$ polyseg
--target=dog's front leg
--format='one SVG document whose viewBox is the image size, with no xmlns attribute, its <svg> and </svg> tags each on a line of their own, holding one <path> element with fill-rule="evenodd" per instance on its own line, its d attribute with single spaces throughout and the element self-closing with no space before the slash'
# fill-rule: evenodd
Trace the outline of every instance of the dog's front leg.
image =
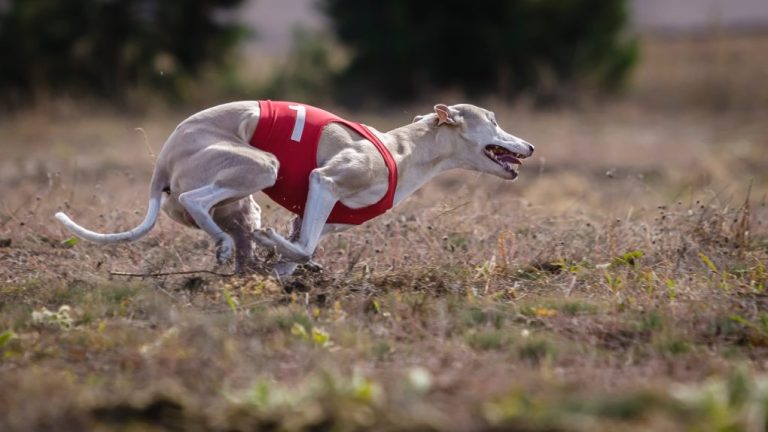
<svg viewBox="0 0 768 432">
<path fill-rule="evenodd" d="M 338 196 L 333 179 L 324 175 L 319 169 L 312 172 L 309 179 L 309 191 L 298 239 L 292 242 L 287 240 L 272 229 L 261 230 L 254 233 L 255 239 L 262 245 L 275 248 L 285 259 L 296 262 L 304 262 L 310 259 L 316 248 L 323 232 L 323 228 L 333 208 L 338 201 Z"/>
<path fill-rule="evenodd" d="M 287 260 L 283 258 L 275 264 L 274 271 L 281 277 L 288 276 L 294 273 L 299 264 L 295 262 Z M 288 241 L 295 242 L 299 240 L 301 230 L 302 218 L 299 216 L 295 216 L 292 221 L 290 234 L 288 236 Z"/>
</svg>

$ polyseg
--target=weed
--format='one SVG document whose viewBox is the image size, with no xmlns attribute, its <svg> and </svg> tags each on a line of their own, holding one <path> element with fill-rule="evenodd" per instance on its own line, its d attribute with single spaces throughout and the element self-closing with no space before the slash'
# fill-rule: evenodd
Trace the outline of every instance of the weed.
<svg viewBox="0 0 768 432">
<path fill-rule="evenodd" d="M 322 329 L 317 327 L 313 327 L 308 331 L 306 327 L 298 322 L 295 322 L 291 328 L 291 334 L 299 338 L 316 346 L 325 348 L 331 346 L 332 344 L 329 333 Z"/>
<path fill-rule="evenodd" d="M 311 339 L 313 343 L 317 346 L 322 347 L 328 347 L 332 345 L 331 339 L 329 333 L 324 330 L 317 327 L 313 327 L 311 334 Z"/>
<path fill-rule="evenodd" d="M 565 314 L 570 316 L 589 315 L 593 315 L 599 312 L 599 307 L 595 304 L 584 301 L 578 301 L 575 300 L 563 302 L 562 304 L 553 306 Z"/>
<path fill-rule="evenodd" d="M 768 346 L 768 313 L 762 312 L 755 319 L 751 320 L 738 315 L 732 315 L 729 319 L 730 321 L 739 325 L 749 330 L 749 343 L 758 346 Z"/>
<path fill-rule="evenodd" d="M 305 332 L 310 332 L 313 326 L 311 318 L 306 313 L 294 311 L 287 307 L 281 307 L 269 313 L 269 317 L 272 324 L 282 330 L 292 330 L 297 325 L 301 326 Z"/>
<path fill-rule="evenodd" d="M 654 342 L 655 347 L 662 353 L 674 356 L 685 354 L 692 351 L 693 347 L 689 341 L 680 336 L 672 334 L 666 334 L 657 338 Z"/>
<path fill-rule="evenodd" d="M 555 306 L 551 306 L 548 301 L 541 304 L 528 305 L 521 307 L 520 314 L 526 317 L 537 318 L 546 318 L 555 316 L 559 313 Z"/>
<path fill-rule="evenodd" d="M 505 350 L 510 348 L 514 342 L 509 330 L 482 330 L 469 332 L 466 337 L 467 344 L 474 350 L 482 351 Z"/>
<path fill-rule="evenodd" d="M 609 290 L 614 294 L 619 294 L 623 290 L 624 286 L 624 281 L 622 277 L 617 275 L 614 275 L 607 270 L 605 270 L 603 274 L 606 284 Z"/>
<path fill-rule="evenodd" d="M 16 338 L 17 338 L 17 336 L 14 332 L 10 330 L 7 330 L 1 333 L 0 334 L 0 350 L 12 340 Z"/>
<path fill-rule="evenodd" d="M 478 306 L 472 306 L 462 311 L 463 320 L 465 325 L 474 327 L 479 326 L 489 325 L 499 330 L 503 325 L 505 321 L 505 315 L 500 311 L 490 308 L 485 308 Z"/>
<path fill-rule="evenodd" d="M 375 342 L 372 348 L 372 354 L 376 359 L 381 360 L 385 359 L 387 356 L 393 352 L 393 349 L 389 342 L 381 340 Z"/>
<path fill-rule="evenodd" d="M 69 248 L 73 247 L 79 242 L 79 238 L 74 236 L 72 236 L 66 240 L 62 241 L 62 245 Z"/>
<path fill-rule="evenodd" d="M 766 287 L 766 283 L 768 280 L 768 273 L 763 262 L 758 260 L 754 266 L 749 269 L 749 283 L 751 288 L 755 291 L 759 293 L 765 292 Z"/>
<path fill-rule="evenodd" d="M 228 290 L 224 289 L 223 293 L 226 303 L 233 315 L 236 315 L 238 310 L 238 305 L 236 301 L 231 295 Z"/>
<path fill-rule="evenodd" d="M 519 343 L 517 350 L 518 354 L 521 359 L 534 365 L 549 364 L 557 357 L 558 349 L 556 345 L 549 339 L 540 335 L 530 336 Z"/>
<path fill-rule="evenodd" d="M 670 300 L 675 300 L 677 297 L 677 283 L 675 280 L 671 279 L 667 279 L 665 282 L 667 297 Z"/>
<path fill-rule="evenodd" d="M 637 266 L 644 255 L 643 251 L 637 250 L 631 251 L 615 257 L 611 260 L 610 266 L 613 267 L 629 266 L 633 268 Z"/>
<path fill-rule="evenodd" d="M 665 326 L 664 318 L 661 312 L 657 310 L 651 310 L 651 311 L 644 313 L 640 316 L 640 319 L 635 322 L 635 326 L 636 331 L 641 332 L 654 332 L 662 330 Z"/>
<path fill-rule="evenodd" d="M 69 329 L 73 326 L 74 321 L 71 315 L 71 308 L 66 305 L 62 305 L 56 312 L 50 311 L 44 307 L 33 312 L 31 317 L 33 325 L 63 329 Z"/>
</svg>

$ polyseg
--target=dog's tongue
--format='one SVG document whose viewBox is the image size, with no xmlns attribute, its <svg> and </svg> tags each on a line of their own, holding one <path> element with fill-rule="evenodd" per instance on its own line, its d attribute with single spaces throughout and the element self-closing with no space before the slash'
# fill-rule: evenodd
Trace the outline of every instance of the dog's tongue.
<svg viewBox="0 0 768 432">
<path fill-rule="evenodd" d="M 497 156 L 498 160 L 504 163 L 509 163 L 518 165 L 522 165 L 522 161 L 516 157 L 511 154 L 507 153 Z"/>
</svg>

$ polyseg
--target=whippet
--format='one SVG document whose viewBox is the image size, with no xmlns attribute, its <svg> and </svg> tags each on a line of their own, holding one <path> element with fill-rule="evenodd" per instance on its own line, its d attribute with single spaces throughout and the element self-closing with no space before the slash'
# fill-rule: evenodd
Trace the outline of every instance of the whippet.
<svg viewBox="0 0 768 432">
<path fill-rule="evenodd" d="M 204 110 L 183 121 L 168 138 L 158 157 L 149 189 L 149 207 L 144 221 L 133 229 L 120 233 L 102 234 L 85 229 L 60 212 L 54 216 L 77 236 L 96 243 L 129 242 L 141 238 L 153 228 L 161 208 L 173 220 L 187 226 L 202 229 L 214 239 L 217 259 L 220 264 L 227 262 L 234 250 L 236 272 L 259 269 L 254 253 L 255 244 L 272 249 L 281 255 L 274 271 L 281 276 L 292 275 L 297 265 L 310 259 L 324 234 L 345 230 L 398 204 L 438 174 L 449 169 L 460 168 L 489 173 L 508 180 L 517 179 L 521 160 L 534 154 L 534 146 L 506 132 L 498 125 L 493 112 L 469 104 L 449 105 L 437 104 L 432 113 L 415 117 L 411 123 L 384 133 L 367 126 L 345 121 L 326 112 L 303 104 L 262 101 L 247 101 L 224 104 Z M 277 202 L 297 214 L 289 238 L 261 225 L 261 211 L 251 194 L 264 190 Z M 304 177 L 285 180 L 291 175 Z M 305 151 L 299 149 L 306 145 L 311 146 Z"/>
</svg>

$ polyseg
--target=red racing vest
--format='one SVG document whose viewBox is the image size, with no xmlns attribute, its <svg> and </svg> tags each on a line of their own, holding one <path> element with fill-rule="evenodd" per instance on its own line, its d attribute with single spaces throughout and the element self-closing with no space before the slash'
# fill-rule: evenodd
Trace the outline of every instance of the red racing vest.
<svg viewBox="0 0 768 432">
<path fill-rule="evenodd" d="M 317 147 L 323 127 L 332 122 L 339 123 L 352 129 L 372 143 L 382 156 L 389 171 L 389 187 L 383 198 L 376 203 L 364 208 L 354 209 L 337 202 L 326 222 L 333 223 L 358 225 L 384 213 L 392 207 L 397 183 L 397 167 L 391 154 L 375 134 L 362 124 L 348 121 L 321 109 L 299 103 L 266 100 L 259 101 L 260 117 L 250 143 L 254 147 L 273 154 L 280 162 L 276 183 L 271 187 L 263 190 L 271 199 L 286 209 L 302 217 L 309 192 L 309 175 L 317 166 Z"/>
</svg>

